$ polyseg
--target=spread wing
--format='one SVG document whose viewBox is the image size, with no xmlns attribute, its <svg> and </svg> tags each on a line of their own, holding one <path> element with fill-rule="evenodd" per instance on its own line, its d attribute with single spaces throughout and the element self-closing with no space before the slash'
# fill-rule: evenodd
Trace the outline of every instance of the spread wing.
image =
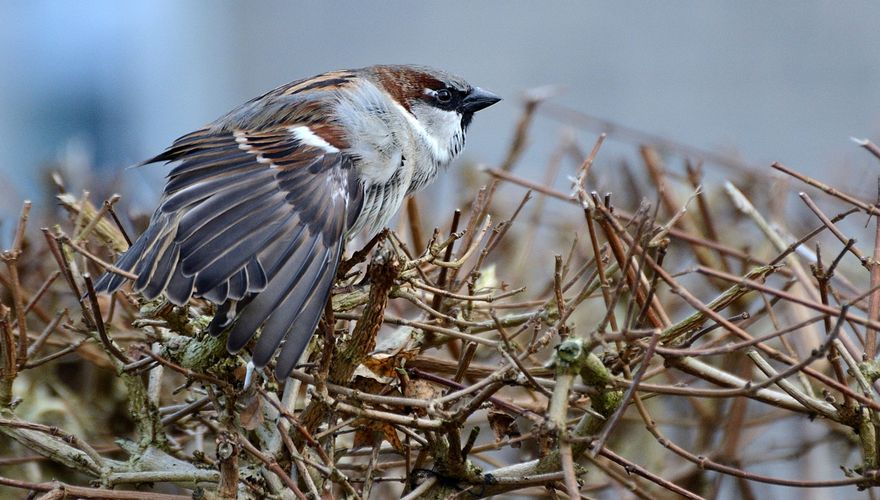
<svg viewBox="0 0 880 500">
<path fill-rule="evenodd" d="M 206 128 L 178 139 L 168 150 L 147 162 L 180 161 L 169 175 L 161 202 L 145 232 L 119 260 L 116 266 L 139 275 L 133 287 L 150 300 L 164 291 L 171 302 L 183 306 L 193 294 L 220 305 L 211 329 L 218 333 L 231 324 L 227 346 L 232 353 L 239 350 L 263 327 L 252 356 L 256 366 L 265 366 L 281 345 L 275 373 L 286 378 L 299 359 L 320 318 L 334 280 L 347 229 L 352 225 L 362 202 L 362 188 L 352 167 L 352 158 L 320 137 L 318 128 L 300 125 L 253 131 Z M 113 292 L 123 284 L 125 277 L 105 273 L 95 287 L 102 292 Z"/>
</svg>

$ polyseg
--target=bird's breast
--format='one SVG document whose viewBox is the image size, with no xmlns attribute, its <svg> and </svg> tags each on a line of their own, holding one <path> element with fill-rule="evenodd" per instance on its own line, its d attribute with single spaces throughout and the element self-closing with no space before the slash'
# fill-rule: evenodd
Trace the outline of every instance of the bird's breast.
<svg viewBox="0 0 880 500">
<path fill-rule="evenodd" d="M 368 237 L 372 237 L 386 226 L 398 211 L 408 191 L 412 176 L 412 171 L 401 161 L 385 180 L 378 182 L 367 177 L 361 177 L 361 183 L 364 193 L 362 207 L 359 215 L 349 232 L 349 236 L 353 236 L 363 230 L 367 231 Z M 361 169 L 369 171 L 369 167 L 361 165 Z"/>
</svg>

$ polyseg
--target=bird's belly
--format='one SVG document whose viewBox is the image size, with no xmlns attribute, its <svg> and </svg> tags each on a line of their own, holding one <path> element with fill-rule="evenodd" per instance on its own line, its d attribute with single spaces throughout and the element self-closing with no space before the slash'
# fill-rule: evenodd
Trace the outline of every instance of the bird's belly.
<svg viewBox="0 0 880 500">
<path fill-rule="evenodd" d="M 434 162 L 430 162 L 426 168 L 418 169 L 414 170 L 406 195 L 410 195 L 420 191 L 433 182 L 436 178 L 440 169 Z"/>
<path fill-rule="evenodd" d="M 411 172 L 402 167 L 395 170 L 387 182 L 375 183 L 365 183 L 363 204 L 359 214 L 348 234 L 353 236 L 363 230 L 367 231 L 368 237 L 372 237 L 385 227 L 398 211 L 402 204 L 403 200 L 407 194 L 411 179 Z"/>
<path fill-rule="evenodd" d="M 370 238 L 386 227 L 400 208 L 406 196 L 419 191 L 434 181 L 441 168 L 427 149 L 417 142 L 392 140 L 385 144 L 391 148 L 374 148 L 372 156 L 368 157 L 361 155 L 360 160 L 355 167 L 364 186 L 364 195 L 362 207 L 355 222 L 348 232 L 349 238 L 365 230 Z"/>
</svg>

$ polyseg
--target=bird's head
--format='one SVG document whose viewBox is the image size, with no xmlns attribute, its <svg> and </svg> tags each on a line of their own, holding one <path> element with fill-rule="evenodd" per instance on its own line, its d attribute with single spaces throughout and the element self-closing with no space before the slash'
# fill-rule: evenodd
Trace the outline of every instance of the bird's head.
<svg viewBox="0 0 880 500">
<path fill-rule="evenodd" d="M 421 66 L 402 65 L 398 66 L 373 66 L 371 70 L 382 87 L 407 111 L 414 117 L 427 134 L 442 144 L 449 144 L 453 155 L 457 154 L 463 145 L 465 131 L 471 122 L 475 113 L 500 101 L 502 99 L 493 93 L 472 85 L 463 79 L 441 71 Z"/>
</svg>

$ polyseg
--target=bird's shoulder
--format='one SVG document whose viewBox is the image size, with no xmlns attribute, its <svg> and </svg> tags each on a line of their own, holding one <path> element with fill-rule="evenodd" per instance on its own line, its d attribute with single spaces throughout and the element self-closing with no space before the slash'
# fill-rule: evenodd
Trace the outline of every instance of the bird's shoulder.
<svg viewBox="0 0 880 500">
<path fill-rule="evenodd" d="M 275 88 L 248 102 L 264 102 L 294 96 L 304 99 L 313 99 L 319 101 L 329 92 L 335 92 L 344 91 L 358 85 L 363 76 L 363 70 L 338 70 L 324 73 L 315 76 L 294 81 Z"/>
<path fill-rule="evenodd" d="M 334 115 L 342 96 L 353 93 L 363 82 L 360 73 L 356 70 L 341 70 L 328 72 L 310 78 L 298 80 L 282 85 L 246 102 L 209 124 L 207 128 L 217 133 L 236 131 L 248 133 L 259 133 L 291 127 L 306 126 L 329 143 L 341 148 L 345 146 L 344 133 Z"/>
</svg>

